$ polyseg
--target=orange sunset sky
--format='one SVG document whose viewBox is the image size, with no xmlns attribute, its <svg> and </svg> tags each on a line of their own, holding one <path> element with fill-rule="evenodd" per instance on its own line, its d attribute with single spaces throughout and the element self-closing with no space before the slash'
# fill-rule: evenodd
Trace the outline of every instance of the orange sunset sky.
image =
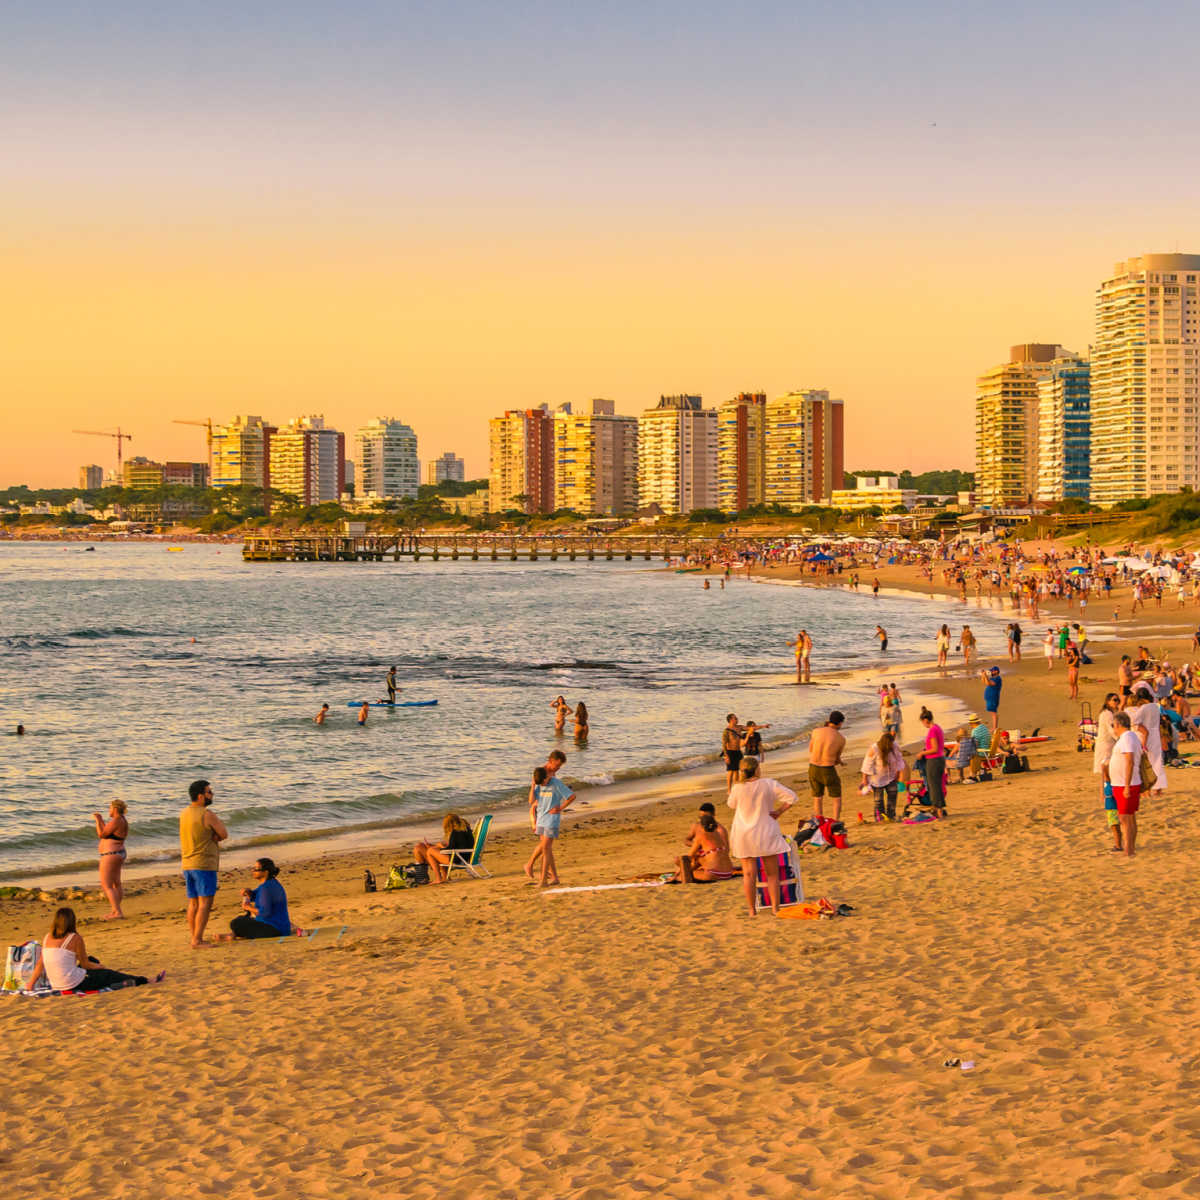
<svg viewBox="0 0 1200 1200">
<path fill-rule="evenodd" d="M 665 393 L 699 391 L 712 406 L 737 391 L 827 387 L 846 401 L 848 468 L 972 467 L 974 377 L 1020 341 L 1057 341 L 1083 351 L 1091 339 L 1093 290 L 1116 260 L 1146 252 L 1200 252 L 1200 126 L 1191 73 L 1173 68 L 1168 54 L 1200 33 L 1193 11 L 1151 2 L 1131 17 L 1117 4 L 841 5 L 614 4 L 582 13 L 549 4 L 343 5 L 119 5 L 20 15 L 0 48 L 0 130 L 15 153 L 4 155 L 0 484 L 74 485 L 80 463 L 114 464 L 112 444 L 70 430 L 121 426 L 135 435 L 129 453 L 172 459 L 204 458 L 204 434 L 171 419 L 317 413 L 348 433 L 372 415 L 396 416 L 416 428 L 423 461 L 451 449 L 466 457 L 469 477 L 487 473 L 486 420 L 505 408 L 605 396 L 635 414 Z"/>
</svg>

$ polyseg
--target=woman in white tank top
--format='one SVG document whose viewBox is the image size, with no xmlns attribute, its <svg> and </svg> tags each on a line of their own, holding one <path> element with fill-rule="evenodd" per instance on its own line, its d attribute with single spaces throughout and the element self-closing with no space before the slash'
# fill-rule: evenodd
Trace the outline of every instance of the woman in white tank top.
<svg viewBox="0 0 1200 1200">
<path fill-rule="evenodd" d="M 41 961 L 28 985 L 30 991 L 34 990 L 43 974 L 54 991 L 95 991 L 119 986 L 142 985 L 148 982 L 147 977 L 129 975 L 102 967 L 97 960 L 88 956 L 84 941 L 76 928 L 76 917 L 72 908 L 65 907 L 57 910 L 51 930 L 43 940 Z"/>
</svg>

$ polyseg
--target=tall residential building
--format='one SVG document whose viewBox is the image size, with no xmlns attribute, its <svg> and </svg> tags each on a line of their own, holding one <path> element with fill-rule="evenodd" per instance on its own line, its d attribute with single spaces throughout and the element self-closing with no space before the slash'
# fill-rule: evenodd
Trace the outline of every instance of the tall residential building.
<svg viewBox="0 0 1200 1200">
<path fill-rule="evenodd" d="M 427 463 L 426 484 L 431 485 L 436 485 L 446 481 L 459 482 L 465 482 L 465 464 L 463 459 L 458 457 L 452 452 L 444 452 L 440 457 Z"/>
<path fill-rule="evenodd" d="M 553 421 L 546 405 L 526 410 L 511 410 L 489 421 L 490 443 L 489 503 L 492 513 L 521 508 L 526 513 L 548 513 L 554 510 L 554 480 Z"/>
<path fill-rule="evenodd" d="M 354 437 L 354 478 L 356 498 L 372 497 L 385 498 L 415 498 L 418 493 L 420 467 L 417 439 L 412 428 L 393 418 L 377 417 L 359 429 Z"/>
<path fill-rule="evenodd" d="M 741 393 L 718 407 L 718 506 L 725 512 L 738 512 L 765 501 L 765 427 L 766 393 Z"/>
<path fill-rule="evenodd" d="M 813 504 L 830 505 L 833 490 L 841 488 L 844 476 L 844 403 L 831 397 L 827 389 L 808 389 L 789 393 L 766 402 L 765 411 L 765 470 L 764 501 L 795 508 Z"/>
<path fill-rule="evenodd" d="M 211 485 L 216 488 L 249 486 L 267 488 L 270 472 L 270 438 L 276 431 L 274 426 L 264 423 L 261 417 L 254 415 L 236 416 L 228 425 L 213 428 Z"/>
<path fill-rule="evenodd" d="M 1037 477 L 1036 498 L 1040 501 L 1057 501 L 1066 498 L 1089 500 L 1091 431 L 1090 416 L 1090 363 L 1076 358 L 1063 358 L 1050 363 L 1050 372 L 1038 382 L 1037 453 Z"/>
<path fill-rule="evenodd" d="M 123 486 L 128 489 L 141 490 L 153 490 L 163 486 L 163 464 L 152 461 L 142 456 L 125 459 L 123 465 Z"/>
<path fill-rule="evenodd" d="M 1155 254 L 1116 263 L 1112 276 L 1101 283 L 1096 295 L 1096 326 L 1091 378 L 1091 501 L 1104 505 L 1200 485 L 1200 254 Z"/>
<path fill-rule="evenodd" d="M 326 427 L 323 417 L 315 415 L 295 419 L 267 438 L 268 476 L 270 488 L 292 496 L 305 506 L 338 501 L 344 489 L 345 438 L 342 432 Z"/>
<path fill-rule="evenodd" d="M 79 467 L 79 488 L 86 490 L 97 490 L 103 486 L 103 469 L 100 465 L 90 464 Z"/>
<path fill-rule="evenodd" d="M 645 411 L 638 421 L 638 500 L 641 507 L 656 503 L 664 513 L 676 514 L 718 507 L 717 477 L 718 457 L 717 414 L 715 410 L 704 410 L 700 395 L 661 396 L 657 407 Z"/>
<path fill-rule="evenodd" d="M 978 504 L 989 507 L 1023 507 L 1031 503 L 1037 490 L 1038 466 L 1038 382 L 1050 374 L 1055 359 L 1077 358 L 1057 344 L 1029 343 L 1010 347 L 1010 360 L 986 371 L 977 379 L 975 423 L 976 427 L 976 491 Z"/>
<path fill-rule="evenodd" d="M 209 464 L 200 462 L 168 462 L 163 465 L 163 484 L 167 486 L 179 486 L 197 488 L 207 488 L 209 484 Z"/>
<path fill-rule="evenodd" d="M 585 411 L 575 412 L 570 402 L 562 405 L 554 413 L 555 508 L 569 508 L 579 513 L 615 515 L 635 511 L 638 498 L 637 463 L 638 425 L 636 417 L 616 415 L 612 400 L 594 399 L 588 403 Z"/>
</svg>

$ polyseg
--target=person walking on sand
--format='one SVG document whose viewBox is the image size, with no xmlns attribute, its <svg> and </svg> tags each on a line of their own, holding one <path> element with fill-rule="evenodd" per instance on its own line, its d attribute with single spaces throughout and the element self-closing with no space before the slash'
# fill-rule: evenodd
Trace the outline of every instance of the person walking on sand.
<svg viewBox="0 0 1200 1200">
<path fill-rule="evenodd" d="M 540 852 L 541 866 L 538 882 L 540 886 L 556 885 L 560 883 L 554 853 L 554 842 L 560 834 L 562 812 L 575 801 L 575 794 L 544 767 L 539 767 L 534 770 L 531 798 L 536 813 L 535 832 L 539 839 L 537 850 L 526 866 L 525 871 L 531 882 L 534 863 Z"/>
<path fill-rule="evenodd" d="M 827 793 L 833 802 L 832 816 L 835 821 L 840 819 L 842 803 L 842 783 L 837 769 L 842 763 L 842 753 L 847 740 L 840 731 L 845 719 L 842 712 L 834 710 L 824 725 L 814 730 L 810 737 L 808 778 L 814 804 L 814 814 L 819 818 L 823 817 L 823 798 Z"/>
<path fill-rule="evenodd" d="M 1080 662 L 1080 653 L 1078 647 L 1073 643 L 1068 643 L 1066 650 L 1066 660 L 1068 691 L 1068 700 L 1078 700 L 1078 681 Z"/>
<path fill-rule="evenodd" d="M 881 625 L 877 625 L 875 636 L 880 641 L 880 652 L 886 652 L 888 647 L 888 638 L 887 631 Z"/>
<path fill-rule="evenodd" d="M 121 906 L 123 896 L 122 867 L 126 857 L 125 843 L 129 832 L 129 826 L 126 816 L 127 807 L 124 801 L 115 798 L 110 804 L 108 821 L 104 820 L 99 812 L 93 813 L 99 845 L 99 872 L 101 887 L 109 901 L 111 910 L 103 919 L 122 919 L 124 915 Z"/>
<path fill-rule="evenodd" d="M 945 669 L 947 665 L 951 638 L 948 626 L 944 623 L 940 628 L 936 637 L 937 655 L 937 666 L 941 669 Z"/>
<path fill-rule="evenodd" d="M 969 625 L 964 625 L 962 629 L 960 640 L 960 644 L 965 666 L 969 672 L 971 662 L 971 658 L 976 646 L 976 639 Z"/>
<path fill-rule="evenodd" d="M 544 764 L 548 778 L 554 778 L 567 760 L 565 754 L 559 750 L 552 750 Z M 540 842 L 535 848 L 526 868 L 526 874 L 533 883 L 532 870 L 534 865 L 541 856 L 542 850 Z M 537 817 L 536 798 L 531 790 L 529 799 L 530 809 L 530 826 L 536 833 L 537 823 Z M 567 790 L 562 795 L 569 793 L 570 788 L 559 780 L 560 787 Z"/>
<path fill-rule="evenodd" d="M 1136 848 L 1137 822 L 1142 784 L 1140 765 L 1143 748 L 1140 738 L 1132 730 L 1128 711 L 1117 711 L 1113 717 L 1117 740 L 1109 757 L 1108 774 L 1111 782 L 1120 825 L 1122 850 L 1126 857 L 1133 857 Z"/>
<path fill-rule="evenodd" d="M 730 828 L 730 853 L 741 861 L 745 899 L 751 916 L 757 913 L 757 867 L 759 858 L 763 861 L 771 909 L 778 916 L 780 906 L 779 855 L 788 852 L 789 846 L 778 823 L 778 817 L 798 800 L 796 794 L 772 778 L 760 778 L 758 761 L 748 756 L 740 765 L 740 780 L 729 793 L 728 804 L 734 813 Z"/>
<path fill-rule="evenodd" d="M 1047 628 L 1045 636 L 1043 638 L 1043 651 L 1047 664 L 1047 671 L 1052 670 L 1055 656 L 1056 641 L 1054 632 L 1052 628 Z"/>
<path fill-rule="evenodd" d="M 181 867 L 184 875 L 187 904 L 187 917 L 192 950 L 213 944 L 204 941 L 204 934 L 218 885 L 217 877 L 220 854 L 219 844 L 229 837 L 226 825 L 210 810 L 213 800 L 213 790 L 210 781 L 199 779 L 189 786 L 190 803 L 180 814 Z"/>
</svg>

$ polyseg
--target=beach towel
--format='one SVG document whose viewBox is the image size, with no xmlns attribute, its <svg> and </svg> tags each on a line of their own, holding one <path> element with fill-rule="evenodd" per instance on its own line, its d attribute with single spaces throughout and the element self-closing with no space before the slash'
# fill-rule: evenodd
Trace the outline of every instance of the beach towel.
<svg viewBox="0 0 1200 1200">
<path fill-rule="evenodd" d="M 805 901 L 799 859 L 795 843 L 790 837 L 785 837 L 788 847 L 787 851 L 774 856 L 778 862 L 780 891 L 780 907 L 789 907 Z M 760 906 L 770 907 L 770 895 L 768 890 L 764 858 L 757 858 L 755 862 L 758 902 Z"/>
<path fill-rule="evenodd" d="M 138 985 L 132 982 L 119 983 L 109 987 L 85 991 L 70 989 L 60 991 L 47 988 L 30 992 L 25 990 L 15 991 L 3 991 L 4 995 L 26 998 L 39 998 L 87 997 L 138 986 L 149 986 L 162 982 L 167 972 L 162 971 L 153 979 L 142 985 Z"/>
</svg>

